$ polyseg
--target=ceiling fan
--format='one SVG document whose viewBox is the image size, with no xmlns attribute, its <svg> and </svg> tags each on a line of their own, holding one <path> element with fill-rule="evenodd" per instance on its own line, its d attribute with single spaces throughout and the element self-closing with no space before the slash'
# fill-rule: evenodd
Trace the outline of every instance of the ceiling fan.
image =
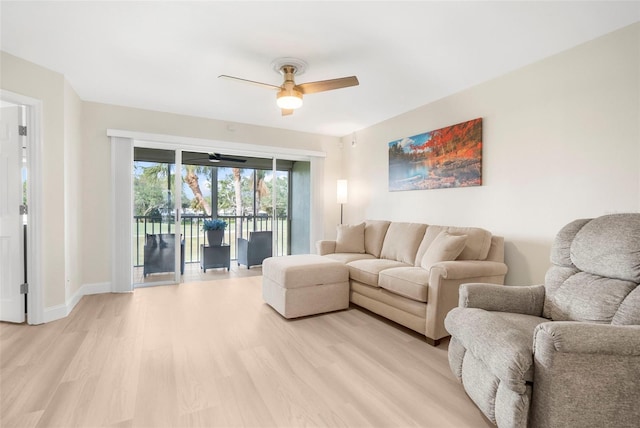
<svg viewBox="0 0 640 428">
<path fill-rule="evenodd" d="M 246 158 L 228 156 L 218 153 L 209 153 L 205 156 L 200 156 L 196 153 L 190 153 L 190 155 L 196 155 L 194 158 L 188 155 L 183 158 L 183 163 L 187 163 L 191 161 L 202 161 L 207 160 L 212 163 L 227 162 L 244 163 L 248 162 Z"/>
<path fill-rule="evenodd" d="M 223 161 L 231 162 L 244 163 L 247 161 L 245 158 L 240 158 L 228 156 L 223 155 L 219 153 L 210 153 L 209 156 L 209 162 L 215 163 Z"/>
<path fill-rule="evenodd" d="M 306 69 L 307 65 L 304 61 L 293 58 L 281 58 L 275 60 L 272 64 L 273 68 L 284 76 L 284 81 L 282 85 L 278 86 L 227 75 L 220 75 L 219 78 L 229 79 L 252 84 L 278 91 L 277 96 L 277 104 L 281 109 L 283 117 L 284 116 L 293 114 L 293 110 L 302 106 L 303 94 L 309 94 L 360 85 L 356 76 L 352 76 L 334 79 L 296 84 L 294 80 L 294 76 L 302 74 Z"/>
</svg>

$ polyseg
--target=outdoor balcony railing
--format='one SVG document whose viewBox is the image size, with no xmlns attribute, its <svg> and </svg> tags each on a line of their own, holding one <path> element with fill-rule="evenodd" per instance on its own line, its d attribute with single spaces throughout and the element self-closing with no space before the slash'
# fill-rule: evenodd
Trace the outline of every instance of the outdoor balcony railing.
<svg viewBox="0 0 640 428">
<path fill-rule="evenodd" d="M 224 233 L 223 243 L 230 245 L 231 260 L 237 260 L 237 238 L 247 238 L 252 231 L 274 231 L 274 218 L 270 216 L 259 216 L 217 216 L 227 222 L 227 227 Z M 159 217 L 145 216 L 134 216 L 135 223 L 133 234 L 133 264 L 137 267 L 143 265 L 144 246 L 147 234 L 175 233 L 175 226 L 172 216 Z M 182 215 L 179 232 L 185 244 L 185 263 L 198 263 L 200 256 L 200 244 L 207 245 L 205 233 L 202 229 L 203 221 L 212 217 L 197 215 Z M 277 242 L 275 246 L 275 254 L 279 256 L 288 254 L 289 219 L 285 217 L 277 217 L 275 221 L 277 228 Z"/>
</svg>

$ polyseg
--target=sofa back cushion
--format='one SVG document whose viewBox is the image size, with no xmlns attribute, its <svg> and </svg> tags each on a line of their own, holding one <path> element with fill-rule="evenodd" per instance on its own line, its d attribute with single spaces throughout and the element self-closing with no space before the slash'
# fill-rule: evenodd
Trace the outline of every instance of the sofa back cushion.
<svg viewBox="0 0 640 428">
<path fill-rule="evenodd" d="M 382 258 L 393 260 L 413 265 L 415 261 L 416 253 L 422 240 L 428 225 L 416 223 L 392 222 L 389 226 L 385 237 L 380 256 Z"/>
<path fill-rule="evenodd" d="M 365 253 L 365 222 L 355 225 L 339 225 L 337 229 L 337 235 L 335 253 Z"/>
<path fill-rule="evenodd" d="M 365 252 L 379 258 L 385 237 L 391 221 L 375 220 L 366 220 L 365 224 L 364 239 Z"/>
<path fill-rule="evenodd" d="M 492 244 L 492 233 L 482 228 L 472 227 L 464 227 L 444 226 L 430 225 L 427 229 L 416 255 L 415 266 L 420 266 L 425 253 L 431 244 L 442 231 L 446 231 L 453 235 L 468 235 L 465 246 L 460 254 L 457 258 L 459 260 L 486 260 Z"/>
<path fill-rule="evenodd" d="M 637 288 L 640 281 L 640 213 L 608 215 L 589 220 L 581 219 L 568 224 L 558 233 L 552 247 L 551 256 L 552 265 L 545 278 L 545 301 L 543 315 L 556 321 L 562 320 L 620 324 L 640 324 L 640 293 Z"/>
</svg>

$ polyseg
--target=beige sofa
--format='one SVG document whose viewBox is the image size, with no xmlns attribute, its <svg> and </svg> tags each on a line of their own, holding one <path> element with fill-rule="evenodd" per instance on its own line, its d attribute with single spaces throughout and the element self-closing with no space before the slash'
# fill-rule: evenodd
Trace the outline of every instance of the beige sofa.
<svg viewBox="0 0 640 428">
<path fill-rule="evenodd" d="M 502 284 L 508 268 L 504 263 L 504 239 L 480 228 L 438 226 L 425 224 L 368 220 L 358 225 L 339 225 L 337 240 L 319 240 L 316 245 L 318 254 L 346 264 L 349 269 L 350 302 L 369 310 L 425 335 L 427 342 L 435 346 L 443 338 L 449 335 L 444 326 L 444 318 L 450 310 L 458 305 L 458 289 L 461 283 L 482 282 Z"/>
</svg>

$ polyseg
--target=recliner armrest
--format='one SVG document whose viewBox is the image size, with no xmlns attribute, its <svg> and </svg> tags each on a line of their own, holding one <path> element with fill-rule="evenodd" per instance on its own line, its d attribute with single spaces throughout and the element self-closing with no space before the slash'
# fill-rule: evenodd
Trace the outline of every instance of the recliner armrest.
<svg viewBox="0 0 640 428">
<path fill-rule="evenodd" d="M 531 426 L 549 427 L 570 426 L 597 426 L 636 427 L 640 416 L 638 404 L 640 393 L 637 381 L 640 376 L 640 325 L 616 325 L 563 321 L 541 323 L 534 331 L 533 353 L 534 361 L 534 402 L 531 415 Z"/>
<path fill-rule="evenodd" d="M 318 255 L 322 255 L 331 254 L 335 253 L 336 244 L 336 240 L 321 240 L 316 242 L 316 246 L 317 252 Z"/>
<path fill-rule="evenodd" d="M 459 307 L 465 307 L 478 308 L 490 311 L 495 311 L 516 313 L 537 316 L 542 316 L 545 292 L 544 285 L 522 286 L 504 286 L 492 284 L 480 283 L 467 283 L 461 285 L 459 291 Z"/>
<path fill-rule="evenodd" d="M 614 325 L 567 321 L 557 321 L 539 324 L 534 333 L 534 353 L 542 348 L 542 341 L 548 342 L 547 346 L 552 346 L 554 351 L 564 353 L 640 356 L 640 326 L 630 325 Z"/>
</svg>

